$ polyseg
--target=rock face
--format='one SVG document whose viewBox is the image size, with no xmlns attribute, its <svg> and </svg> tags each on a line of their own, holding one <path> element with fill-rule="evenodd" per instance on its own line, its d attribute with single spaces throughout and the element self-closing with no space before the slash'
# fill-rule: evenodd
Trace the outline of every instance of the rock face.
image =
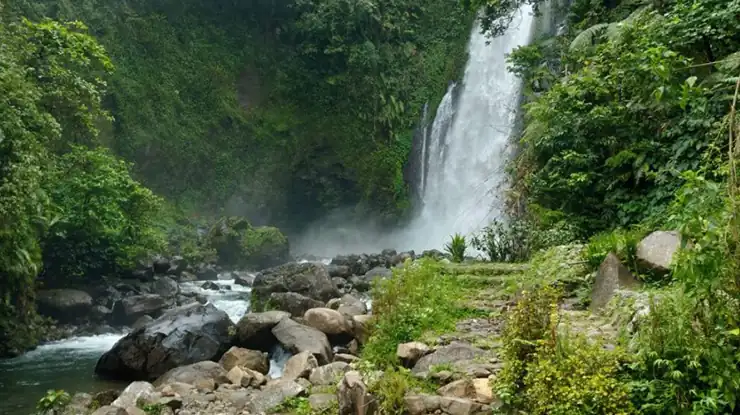
<svg viewBox="0 0 740 415">
<path fill-rule="evenodd" d="M 259 372 L 263 374 L 267 374 L 269 370 L 269 360 L 267 354 L 263 352 L 236 347 L 234 346 L 225 353 L 218 362 L 228 371 L 237 366 L 244 367 Z"/>
<path fill-rule="evenodd" d="M 294 321 L 286 318 L 271 330 L 273 334 L 280 344 L 287 350 L 296 354 L 306 351 L 312 353 L 320 365 L 325 365 L 332 361 L 332 350 L 327 336 L 322 332 L 311 327 L 305 326 Z"/>
<path fill-rule="evenodd" d="M 133 324 L 136 320 L 145 315 L 149 315 L 153 317 L 159 316 L 164 308 L 169 304 L 163 297 L 155 294 L 144 294 L 142 295 L 137 295 L 124 298 L 116 303 L 113 308 L 113 323 L 117 325 L 128 325 Z"/>
<path fill-rule="evenodd" d="M 356 371 L 351 371 L 346 373 L 339 386 L 337 391 L 337 395 L 339 406 L 339 415 L 366 415 L 375 413 L 377 404 L 375 399 L 368 393 L 367 388 L 363 381 L 360 373 Z"/>
<path fill-rule="evenodd" d="M 37 292 L 37 299 L 38 311 L 43 315 L 53 318 L 62 323 L 74 322 L 85 318 L 88 313 L 92 310 L 93 304 L 93 300 L 91 296 L 84 291 L 68 289 L 55 289 L 51 290 L 41 290 Z"/>
<path fill-rule="evenodd" d="M 591 307 L 593 311 L 603 308 L 611 299 L 617 289 L 630 289 L 638 287 L 640 283 L 613 253 L 609 253 L 600 266 L 593 287 L 591 298 Z"/>
<path fill-rule="evenodd" d="M 271 307 L 278 310 L 289 312 L 294 317 L 302 317 L 305 312 L 313 308 L 322 307 L 324 303 L 297 293 L 280 293 L 272 293 L 268 300 Z"/>
<path fill-rule="evenodd" d="M 175 368 L 165 373 L 154 382 L 154 386 L 160 387 L 164 385 L 168 385 L 183 384 L 195 386 L 206 383 L 210 383 L 217 385 L 225 383 L 229 383 L 227 373 L 222 366 L 217 363 L 210 361 L 204 361 L 192 364 Z"/>
<path fill-rule="evenodd" d="M 104 377 L 126 380 L 153 380 L 173 368 L 197 362 L 216 359 L 226 350 L 230 343 L 229 328 L 232 324 L 227 314 L 211 305 L 192 304 L 168 312 L 158 319 L 136 330 L 117 342 L 110 351 L 106 352 L 98 361 L 94 372 Z"/>
<path fill-rule="evenodd" d="M 290 292 L 297 293 L 316 300 L 324 302 L 339 296 L 339 292 L 331 280 L 327 267 L 319 263 L 290 263 L 265 270 L 257 275 L 252 287 L 252 300 L 253 308 L 257 311 L 262 311 L 267 301 L 272 293 L 281 293 Z"/>
<path fill-rule="evenodd" d="M 673 260 L 674 254 L 678 251 L 681 246 L 681 240 L 680 235 L 676 232 L 655 231 L 645 238 L 638 244 L 636 254 L 638 265 L 659 275 L 664 275 L 668 273 Z"/>
<path fill-rule="evenodd" d="M 439 348 L 434 352 L 423 357 L 413 366 L 412 373 L 417 374 L 429 371 L 432 366 L 437 365 L 451 363 L 468 360 L 472 360 L 478 357 L 485 355 L 485 351 L 482 350 L 465 343 L 454 342 L 449 345 Z"/>
<path fill-rule="evenodd" d="M 244 316 L 237 324 L 237 331 L 235 339 L 235 345 L 246 348 L 267 351 L 277 342 L 272 332 L 273 328 L 284 319 L 290 319 L 290 313 L 282 311 L 269 311 L 261 313 L 250 313 Z"/>
</svg>

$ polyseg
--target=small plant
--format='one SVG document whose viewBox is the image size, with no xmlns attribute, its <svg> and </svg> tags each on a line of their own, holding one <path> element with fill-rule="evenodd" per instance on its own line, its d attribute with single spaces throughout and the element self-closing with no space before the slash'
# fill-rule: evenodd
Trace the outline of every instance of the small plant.
<svg viewBox="0 0 740 415">
<path fill-rule="evenodd" d="M 136 405 L 148 415 L 161 415 L 165 407 L 165 405 L 157 403 L 158 404 L 150 404 L 139 401 Z"/>
<path fill-rule="evenodd" d="M 404 398 L 408 392 L 413 391 L 425 393 L 433 393 L 435 389 L 434 386 L 416 378 L 411 374 L 410 370 L 403 368 L 389 368 L 373 382 L 369 386 L 369 391 L 377 398 L 379 409 L 379 413 L 390 415 L 400 415 L 405 413 Z"/>
<path fill-rule="evenodd" d="M 467 249 L 467 242 L 465 236 L 456 233 L 455 235 L 451 237 L 451 241 L 445 245 L 445 249 L 452 257 L 452 261 L 458 263 L 463 262 L 465 257 L 465 253 Z"/>
<path fill-rule="evenodd" d="M 65 390 L 49 390 L 44 397 L 39 400 L 37 404 L 37 413 L 40 415 L 57 415 L 68 405 L 71 400 L 71 396 Z"/>
</svg>

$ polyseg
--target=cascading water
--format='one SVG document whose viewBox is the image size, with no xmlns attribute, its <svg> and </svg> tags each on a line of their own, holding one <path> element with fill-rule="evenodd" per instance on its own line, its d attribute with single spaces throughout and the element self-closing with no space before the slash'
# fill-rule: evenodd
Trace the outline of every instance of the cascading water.
<svg viewBox="0 0 740 415">
<path fill-rule="evenodd" d="M 521 81 L 508 71 L 505 56 L 518 46 L 527 44 L 532 36 L 534 21 L 530 6 L 524 6 L 517 11 L 509 28 L 504 35 L 491 39 L 482 34 L 478 25 L 473 29 L 469 45 L 469 58 L 461 84 L 451 84 L 437 109 L 431 130 L 422 124 L 423 132 L 420 165 L 421 177 L 416 185 L 423 204 L 418 215 L 407 227 L 396 232 L 380 234 L 371 226 L 338 220 L 326 220 L 312 227 L 294 244 L 298 251 L 327 256 L 344 253 L 377 252 L 385 248 L 424 250 L 429 249 L 440 249 L 453 233 L 469 234 L 478 230 L 502 212 L 502 203 L 499 190 L 505 179 L 504 167 L 509 156 L 508 144 L 515 127 L 517 112 L 521 95 Z"/>
</svg>

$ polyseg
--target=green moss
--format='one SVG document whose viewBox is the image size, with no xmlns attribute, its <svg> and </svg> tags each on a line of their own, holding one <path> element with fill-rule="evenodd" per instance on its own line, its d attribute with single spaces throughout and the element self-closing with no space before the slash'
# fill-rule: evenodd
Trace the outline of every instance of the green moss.
<svg viewBox="0 0 740 415">
<path fill-rule="evenodd" d="M 237 217 L 224 217 L 219 220 L 211 227 L 207 237 L 208 245 L 216 251 L 219 262 L 226 266 L 255 268 L 260 269 L 285 263 L 289 260 L 289 242 L 279 229 L 272 227 L 260 227 L 254 228 L 245 218 Z"/>
</svg>

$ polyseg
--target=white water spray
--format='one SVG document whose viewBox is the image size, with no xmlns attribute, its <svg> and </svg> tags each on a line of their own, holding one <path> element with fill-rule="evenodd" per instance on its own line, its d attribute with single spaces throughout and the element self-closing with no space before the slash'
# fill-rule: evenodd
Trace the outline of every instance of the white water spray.
<svg viewBox="0 0 740 415">
<path fill-rule="evenodd" d="M 342 222 L 341 218 L 325 221 L 311 228 L 295 244 L 296 252 L 328 256 L 344 253 L 377 252 L 385 248 L 424 250 L 441 248 L 454 232 L 469 235 L 479 230 L 502 213 L 501 187 L 506 177 L 504 169 L 510 153 L 507 145 L 514 129 L 521 91 L 521 81 L 508 71 L 505 56 L 518 46 L 525 45 L 530 41 L 534 20 L 530 6 L 523 6 L 516 14 L 505 35 L 489 40 L 481 33 L 478 24 L 473 30 L 469 45 L 469 59 L 461 85 L 452 84 L 439 106 L 431 129 L 424 138 L 421 185 L 423 205 L 418 216 L 404 229 L 388 234 L 379 234 L 371 224 Z"/>
</svg>

